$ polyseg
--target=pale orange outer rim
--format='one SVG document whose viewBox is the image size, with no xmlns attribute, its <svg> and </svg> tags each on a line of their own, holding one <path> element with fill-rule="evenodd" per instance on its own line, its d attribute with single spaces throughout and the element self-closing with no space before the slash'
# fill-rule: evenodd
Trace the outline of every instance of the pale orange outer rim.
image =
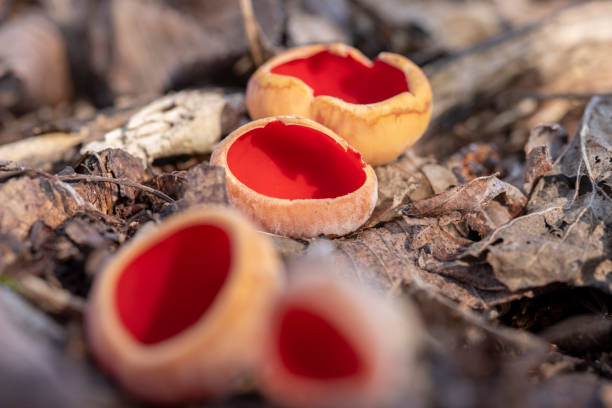
<svg viewBox="0 0 612 408">
<path fill-rule="evenodd" d="M 237 377 L 252 370 L 259 357 L 260 339 L 276 295 L 280 292 L 284 280 L 279 269 L 280 263 L 270 243 L 234 210 L 218 207 L 207 207 L 187 210 L 142 233 L 123 246 L 97 277 L 92 289 L 86 313 L 86 332 L 94 355 L 99 363 L 116 378 L 131 393 L 145 400 L 162 404 L 190 401 L 227 392 L 234 384 Z M 136 340 L 122 324 L 115 306 L 115 288 L 123 267 L 137 255 L 168 234 L 178 229 L 201 222 L 219 226 L 227 232 L 232 246 L 232 262 L 227 280 L 207 312 L 195 323 L 175 336 L 153 345 L 145 345 Z"/>
<path fill-rule="evenodd" d="M 384 406 L 396 397 L 404 382 L 408 380 L 409 375 L 406 371 L 406 355 L 415 347 L 414 338 L 407 332 L 408 327 L 394 304 L 386 299 L 377 299 L 373 294 L 354 285 L 350 285 L 327 273 L 313 271 L 288 288 L 280 298 L 274 318 L 278 319 L 278 309 L 288 304 L 299 304 L 321 315 L 338 329 L 356 349 L 365 364 L 364 375 L 334 380 L 315 380 L 294 375 L 284 367 L 275 344 L 276 331 L 270 328 L 264 351 L 265 365 L 261 365 L 259 379 L 264 393 L 272 400 L 289 407 L 352 407 Z"/>
<path fill-rule="evenodd" d="M 210 163 L 224 168 L 226 172 L 226 189 L 230 203 L 267 231 L 276 234 L 294 237 L 315 237 L 321 235 L 329 235 L 338 236 L 347 234 L 356 230 L 367 221 L 377 203 L 378 191 L 377 177 L 372 167 L 364 163 L 366 176 L 364 184 L 351 193 L 334 198 L 316 199 L 285 199 L 270 197 L 257 192 L 244 184 L 234 176 L 227 162 L 227 152 L 235 140 L 253 129 L 261 128 L 273 121 L 280 121 L 285 124 L 306 126 L 324 133 L 343 147 L 346 152 L 350 147 L 346 141 L 324 126 L 311 120 L 295 116 L 280 116 L 256 120 L 246 124 L 233 132 L 216 147 L 212 155 Z"/>
<path fill-rule="evenodd" d="M 270 116 L 291 114 L 310 118 L 321 123 L 347 139 L 352 146 L 362 153 L 365 161 L 374 166 L 387 163 L 395 158 L 417 141 L 424 132 L 431 117 L 433 96 L 429 81 L 421 69 L 409 59 L 397 54 L 385 52 L 380 53 L 377 58 L 403 71 L 410 89 L 382 101 L 370 104 L 353 104 L 332 96 L 314 96 L 314 90 L 296 77 L 271 73 L 274 67 L 295 59 L 304 58 L 325 50 L 341 56 L 350 55 L 367 66 L 372 66 L 373 62 L 356 49 L 341 43 L 310 45 L 291 49 L 267 61 L 253 74 L 248 83 L 246 100 L 249 113 L 253 119 Z M 407 121 L 401 124 L 399 117 L 406 117 Z M 351 122 L 360 122 L 353 127 Z"/>
</svg>

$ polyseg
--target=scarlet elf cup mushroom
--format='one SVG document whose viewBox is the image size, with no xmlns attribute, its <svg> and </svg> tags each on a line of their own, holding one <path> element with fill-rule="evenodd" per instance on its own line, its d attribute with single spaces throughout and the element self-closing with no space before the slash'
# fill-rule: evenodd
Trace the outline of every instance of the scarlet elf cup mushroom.
<svg viewBox="0 0 612 408">
<path fill-rule="evenodd" d="M 211 164 L 226 168 L 226 188 L 230 203 L 248 216 L 269 232 L 296 237 L 313 237 L 321 234 L 341 235 L 354 231 L 368 219 L 377 201 L 377 180 L 373 169 L 362 160 L 360 154 L 329 129 L 311 120 L 289 116 L 256 120 L 237 129 L 218 145 L 211 158 Z"/>
<path fill-rule="evenodd" d="M 93 287 L 86 317 L 86 329 L 93 353 L 100 364 L 134 395 L 155 403 L 175 403 L 215 396 L 230 390 L 239 376 L 252 370 L 260 354 L 260 343 L 273 301 L 280 290 L 282 281 L 277 258 L 270 244 L 239 215 L 228 209 L 218 208 L 199 208 L 174 216 L 126 244 L 98 276 Z"/>
<path fill-rule="evenodd" d="M 317 270 L 309 270 L 289 286 L 278 302 L 267 334 L 259 377 L 262 390 L 267 397 L 281 406 L 312 408 L 373 407 L 390 406 L 398 396 L 404 392 L 411 380 L 411 371 L 419 339 L 417 331 L 410 332 L 408 322 L 394 303 L 350 282 Z"/>
<path fill-rule="evenodd" d="M 297 115 L 312 119 L 330 128 L 361 153 L 367 163 L 374 166 L 386 163 L 396 158 L 417 140 L 424 132 L 430 120 L 432 107 L 432 91 L 428 80 L 420 68 L 408 59 L 400 55 L 383 52 L 372 62 L 356 49 L 342 44 L 314 45 L 292 49 L 271 59 L 259 68 L 249 80 L 246 101 L 250 116 L 254 119 L 279 115 Z"/>
</svg>

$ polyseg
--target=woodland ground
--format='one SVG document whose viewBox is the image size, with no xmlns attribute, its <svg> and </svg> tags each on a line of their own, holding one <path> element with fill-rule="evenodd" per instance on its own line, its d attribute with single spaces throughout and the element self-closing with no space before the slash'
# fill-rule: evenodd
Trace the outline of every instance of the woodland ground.
<svg viewBox="0 0 612 408">
<path fill-rule="evenodd" d="M 193 119 L 176 120 L 172 112 L 180 108 L 203 120 L 199 127 L 221 122 L 221 130 L 210 143 L 249 120 L 244 104 L 245 83 L 258 62 L 288 47 L 317 42 L 341 41 L 355 46 L 371 57 L 384 50 L 406 55 L 424 68 L 434 89 L 434 114 L 427 134 L 400 159 L 378 168 L 379 202 L 367 226 L 348 236 L 331 238 L 334 261 L 346 265 L 356 279 L 376 281 L 381 289 L 414 301 L 427 336 L 422 359 L 415 368 L 417 388 L 403 404 L 428 407 L 590 407 L 612 406 L 612 207 L 612 2 L 544 0 L 411 1 L 403 0 L 254 0 L 255 21 L 242 14 L 238 1 L 144 1 L 0 0 L 0 406 L 85 406 L 139 406 L 96 368 L 83 335 L 82 316 L 92 279 L 111 255 L 143 226 L 201 202 L 226 204 L 222 170 L 207 165 L 208 153 L 168 156 L 163 152 L 149 165 L 143 167 L 134 138 L 142 137 L 142 126 L 148 123 L 151 146 L 179 131 L 192 132 Z M 309 251 L 315 241 L 272 237 L 287 264 Z M 119 147 L 81 156 L 79 148 L 116 129 L 126 136 Z M 264 407 L 268 402 L 249 390 L 225 400 L 196 406 Z M 152 101 L 155 105 L 138 121 L 129 118 Z M 246 35 L 244 20 L 262 27 Z"/>
</svg>

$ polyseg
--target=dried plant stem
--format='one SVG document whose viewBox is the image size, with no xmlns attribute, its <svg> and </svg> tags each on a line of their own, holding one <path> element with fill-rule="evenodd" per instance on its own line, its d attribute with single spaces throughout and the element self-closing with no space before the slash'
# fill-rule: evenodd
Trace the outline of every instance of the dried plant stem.
<svg viewBox="0 0 612 408">
<path fill-rule="evenodd" d="M 89 175 L 75 175 L 73 176 L 58 176 L 60 180 L 65 181 L 75 181 L 98 182 L 107 182 L 134 188 L 138 189 L 151 194 L 167 202 L 171 203 L 176 201 L 164 193 L 160 191 L 144 185 L 124 179 L 120 179 L 116 178 L 99 176 Z"/>
<path fill-rule="evenodd" d="M 263 51 L 261 43 L 260 30 L 259 26 L 254 15 L 253 9 L 252 0 L 240 0 L 240 5 L 246 33 L 248 38 L 251 55 L 255 66 L 260 66 L 264 60 Z"/>
<path fill-rule="evenodd" d="M 164 193 L 160 191 L 144 185 L 129 180 L 117 178 L 89 175 L 80 175 L 60 176 L 51 174 L 42 170 L 20 167 L 4 168 L 0 166 L 0 170 L 4 173 L 0 175 L 0 180 L 24 174 L 33 174 L 37 176 L 43 177 L 58 181 L 62 183 L 73 181 L 98 182 L 106 182 L 129 187 L 135 188 L 153 195 L 167 202 L 172 202 L 176 201 Z"/>
<path fill-rule="evenodd" d="M 67 314 L 81 316 L 85 307 L 85 303 L 83 299 L 73 295 L 65 289 L 52 287 L 44 280 L 39 277 L 28 275 L 23 277 L 17 278 L 17 290 L 22 295 L 37 306 L 49 312 L 56 314 Z"/>
</svg>

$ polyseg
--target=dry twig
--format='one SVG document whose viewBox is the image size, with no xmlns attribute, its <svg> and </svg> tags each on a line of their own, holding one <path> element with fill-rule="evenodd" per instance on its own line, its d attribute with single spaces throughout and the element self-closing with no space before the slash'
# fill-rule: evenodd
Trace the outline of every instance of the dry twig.
<svg viewBox="0 0 612 408">
<path fill-rule="evenodd" d="M 5 172 L 0 175 L 0 181 L 12 177 L 25 174 L 32 174 L 38 176 L 47 178 L 58 181 L 65 185 L 65 182 L 75 181 L 96 182 L 106 182 L 129 187 L 135 188 L 153 195 L 167 202 L 171 203 L 176 201 L 172 198 L 160 191 L 144 185 L 129 180 L 117 178 L 89 175 L 80 175 L 62 176 L 54 175 L 38 169 L 33 169 L 21 167 L 13 167 L 9 168 L 0 166 L 0 171 Z"/>
<path fill-rule="evenodd" d="M 264 61 L 263 49 L 261 41 L 261 34 L 260 28 L 254 15 L 253 9 L 252 0 L 240 0 L 240 5 L 244 23 L 245 30 L 248 38 L 251 55 L 255 66 L 260 66 Z"/>
</svg>

